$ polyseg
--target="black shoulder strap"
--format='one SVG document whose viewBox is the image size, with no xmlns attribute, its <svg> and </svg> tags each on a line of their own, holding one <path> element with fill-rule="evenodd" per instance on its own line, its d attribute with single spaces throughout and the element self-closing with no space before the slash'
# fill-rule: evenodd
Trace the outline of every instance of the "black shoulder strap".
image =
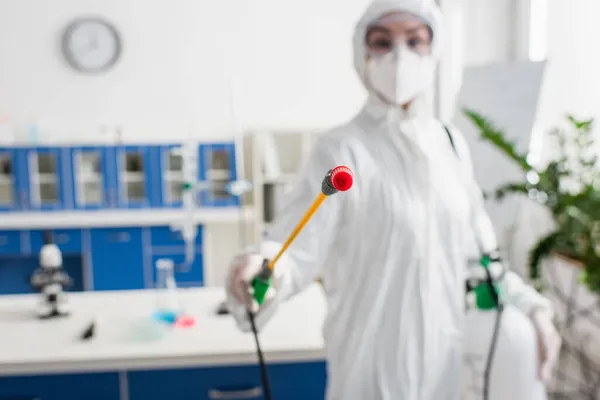
<svg viewBox="0 0 600 400">
<path fill-rule="evenodd" d="M 453 137 L 447 125 L 444 125 L 444 128 L 447 134 L 451 145 L 456 155 L 458 156 L 458 153 L 456 149 Z"/>
</svg>

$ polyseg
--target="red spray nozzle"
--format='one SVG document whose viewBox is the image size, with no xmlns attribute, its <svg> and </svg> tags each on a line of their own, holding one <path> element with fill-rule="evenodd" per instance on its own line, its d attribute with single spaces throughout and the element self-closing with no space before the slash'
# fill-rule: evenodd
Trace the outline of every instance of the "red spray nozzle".
<svg viewBox="0 0 600 400">
<path fill-rule="evenodd" d="M 338 166 L 333 169 L 330 174 L 330 179 L 333 187 L 339 191 L 347 191 L 352 187 L 353 183 L 353 173 L 348 167 L 344 166 Z"/>
<path fill-rule="evenodd" d="M 344 166 L 338 166 L 328 172 L 328 173 L 323 181 L 322 186 L 322 193 L 327 196 L 331 195 L 340 191 L 345 191 L 349 190 L 352 186 L 353 182 L 353 173 L 348 167 Z"/>
</svg>

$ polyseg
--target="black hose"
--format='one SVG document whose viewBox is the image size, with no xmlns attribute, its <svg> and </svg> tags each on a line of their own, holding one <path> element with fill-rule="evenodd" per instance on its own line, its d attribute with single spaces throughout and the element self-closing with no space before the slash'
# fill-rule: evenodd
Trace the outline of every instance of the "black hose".
<svg viewBox="0 0 600 400">
<path fill-rule="evenodd" d="M 271 392 L 268 374 L 267 367 L 265 362 L 264 357 L 260 344 L 258 336 L 258 332 L 256 327 L 255 318 L 254 314 L 249 310 L 247 312 L 251 327 L 255 340 L 261 375 L 262 383 L 264 394 L 264 400 L 272 400 Z"/>
<path fill-rule="evenodd" d="M 503 305 L 500 301 L 499 296 L 493 283 L 493 279 L 488 268 L 485 268 L 486 272 L 486 280 L 495 302 L 496 303 L 497 311 L 495 322 L 487 358 L 484 372 L 483 393 L 483 400 L 489 400 L 489 391 L 491 375 L 492 365 L 497 343 L 502 313 L 504 309 Z"/>
</svg>

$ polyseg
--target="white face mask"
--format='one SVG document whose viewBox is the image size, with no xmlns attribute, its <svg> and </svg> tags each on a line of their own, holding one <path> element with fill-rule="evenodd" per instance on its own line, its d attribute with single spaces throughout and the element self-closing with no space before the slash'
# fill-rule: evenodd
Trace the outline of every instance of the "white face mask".
<svg viewBox="0 0 600 400">
<path fill-rule="evenodd" d="M 434 78 L 435 62 L 433 58 L 429 56 L 422 56 L 404 47 L 400 47 L 395 51 L 387 54 L 381 57 L 376 57 L 369 59 L 367 66 L 367 78 L 373 90 L 388 103 L 396 105 L 405 105 L 419 95 L 425 92 L 432 83 Z"/>
</svg>

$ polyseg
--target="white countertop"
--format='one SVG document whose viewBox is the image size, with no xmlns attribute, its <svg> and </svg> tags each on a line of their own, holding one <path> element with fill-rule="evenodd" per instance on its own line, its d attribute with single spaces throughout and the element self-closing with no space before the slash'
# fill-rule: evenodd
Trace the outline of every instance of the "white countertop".
<svg viewBox="0 0 600 400">
<path fill-rule="evenodd" d="M 153 291 L 88 292 L 69 294 L 72 313 L 69 317 L 50 320 L 40 320 L 35 317 L 35 309 L 40 297 L 32 295 L 0 297 L 0 375 L 119 370 L 136 369 L 154 369 L 172 367 L 246 364 L 257 362 L 255 343 L 251 333 L 239 332 L 231 315 L 217 316 L 215 310 L 224 298 L 224 290 L 220 288 L 180 289 L 180 298 L 187 312 L 197 318 L 194 328 L 170 328 L 160 338 L 143 341 L 134 337 L 134 327 L 149 323 L 156 295 Z M 261 344 L 268 362 L 286 362 L 324 360 L 324 345 L 322 337 L 322 327 L 326 311 L 325 297 L 320 286 L 315 284 L 282 306 L 260 334 Z M 97 314 L 96 337 L 87 342 L 79 340 L 79 336 L 88 325 Z"/>
</svg>

